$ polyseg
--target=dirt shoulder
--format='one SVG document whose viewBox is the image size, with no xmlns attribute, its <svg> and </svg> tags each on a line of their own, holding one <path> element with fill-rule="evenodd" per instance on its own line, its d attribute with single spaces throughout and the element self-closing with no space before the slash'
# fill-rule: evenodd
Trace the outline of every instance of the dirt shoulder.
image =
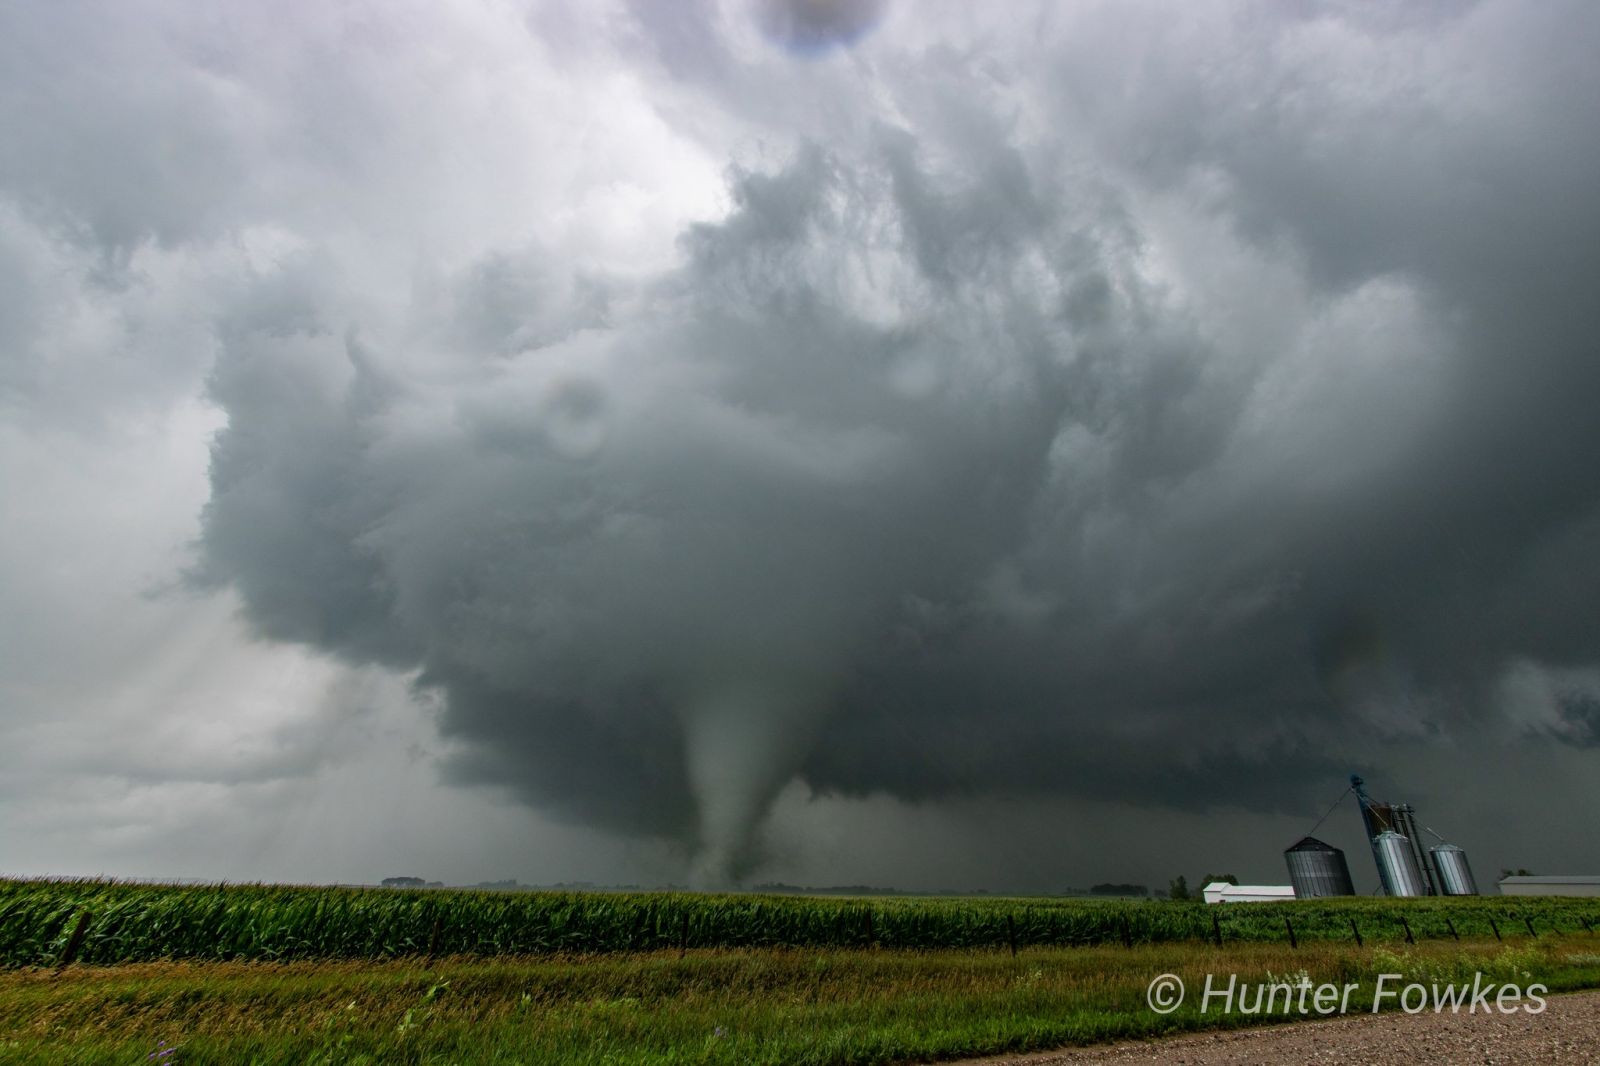
<svg viewBox="0 0 1600 1066">
<path fill-rule="evenodd" d="M 1541 1014 L 1362 1014 L 1328 1020 L 1137 1041 L 1029 1055 L 968 1060 L 953 1066 L 1074 1066 L 1091 1063 L 1154 1064 L 1166 1066 L 1242 1066 L 1246 1064 L 1314 1063 L 1329 1066 L 1370 1066 L 1374 1064 L 1414 1062 L 1492 1064 L 1600 1064 L 1600 990 L 1548 997 L 1547 1009 Z"/>
</svg>

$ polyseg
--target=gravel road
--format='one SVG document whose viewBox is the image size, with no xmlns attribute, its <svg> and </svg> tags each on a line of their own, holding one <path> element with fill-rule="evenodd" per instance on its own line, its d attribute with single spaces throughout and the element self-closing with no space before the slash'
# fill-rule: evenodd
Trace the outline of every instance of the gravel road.
<svg viewBox="0 0 1600 1066">
<path fill-rule="evenodd" d="M 1394 1063 L 1474 1064 L 1480 1066 L 1520 1064 L 1600 1064 L 1600 990 L 1548 997 L 1548 1008 L 1540 1014 L 1366 1014 L 1316 1021 L 1216 1033 L 1204 1033 L 1030 1055 L 971 1060 L 953 1066 L 1075 1066 L 1088 1063 L 1157 1064 L 1164 1066 L 1239 1066 L 1246 1064 L 1314 1063 L 1329 1066 L 1369 1066 Z"/>
</svg>

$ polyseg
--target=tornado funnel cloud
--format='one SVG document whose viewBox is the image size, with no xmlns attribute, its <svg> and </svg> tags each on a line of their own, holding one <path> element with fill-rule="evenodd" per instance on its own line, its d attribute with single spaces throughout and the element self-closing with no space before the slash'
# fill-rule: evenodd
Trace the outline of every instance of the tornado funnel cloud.
<svg viewBox="0 0 1600 1066">
<path fill-rule="evenodd" d="M 739 884 L 761 860 L 759 829 L 775 797 L 796 772 L 807 753 L 806 735 L 811 731 L 807 703 L 791 695 L 748 685 L 721 686 L 689 707 L 684 725 L 687 772 L 698 814 L 696 861 L 691 876 L 696 887 L 719 888 Z"/>
</svg>

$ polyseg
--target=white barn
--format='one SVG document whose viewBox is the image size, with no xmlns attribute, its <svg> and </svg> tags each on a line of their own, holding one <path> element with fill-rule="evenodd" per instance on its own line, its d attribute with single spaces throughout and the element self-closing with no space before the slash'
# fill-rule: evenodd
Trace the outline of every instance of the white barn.
<svg viewBox="0 0 1600 1066">
<path fill-rule="evenodd" d="M 1296 896 L 1292 885 L 1235 885 L 1225 882 L 1214 882 L 1205 886 L 1202 890 L 1206 903 L 1257 902 L 1293 900 Z"/>
<path fill-rule="evenodd" d="M 1499 880 L 1501 895 L 1516 896 L 1600 896 L 1600 875 L 1542 875 L 1538 876 L 1510 876 Z"/>
</svg>

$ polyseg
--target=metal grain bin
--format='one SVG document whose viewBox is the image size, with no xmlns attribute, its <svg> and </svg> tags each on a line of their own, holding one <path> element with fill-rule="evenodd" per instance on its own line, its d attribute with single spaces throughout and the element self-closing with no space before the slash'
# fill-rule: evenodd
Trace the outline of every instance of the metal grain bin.
<svg viewBox="0 0 1600 1066">
<path fill-rule="evenodd" d="M 1436 872 L 1439 891 L 1441 895 L 1478 895 L 1478 890 L 1464 850 L 1457 846 L 1445 843 L 1433 846 L 1428 851 Z"/>
<path fill-rule="evenodd" d="M 1343 851 L 1315 838 L 1307 836 L 1286 850 L 1284 854 L 1296 898 L 1300 899 L 1355 895 L 1354 888 L 1347 862 Z"/>
<path fill-rule="evenodd" d="M 1415 897 L 1427 895 L 1427 889 L 1408 838 L 1391 830 L 1384 830 L 1372 839 L 1381 881 L 1386 895 L 1396 897 Z"/>
</svg>

